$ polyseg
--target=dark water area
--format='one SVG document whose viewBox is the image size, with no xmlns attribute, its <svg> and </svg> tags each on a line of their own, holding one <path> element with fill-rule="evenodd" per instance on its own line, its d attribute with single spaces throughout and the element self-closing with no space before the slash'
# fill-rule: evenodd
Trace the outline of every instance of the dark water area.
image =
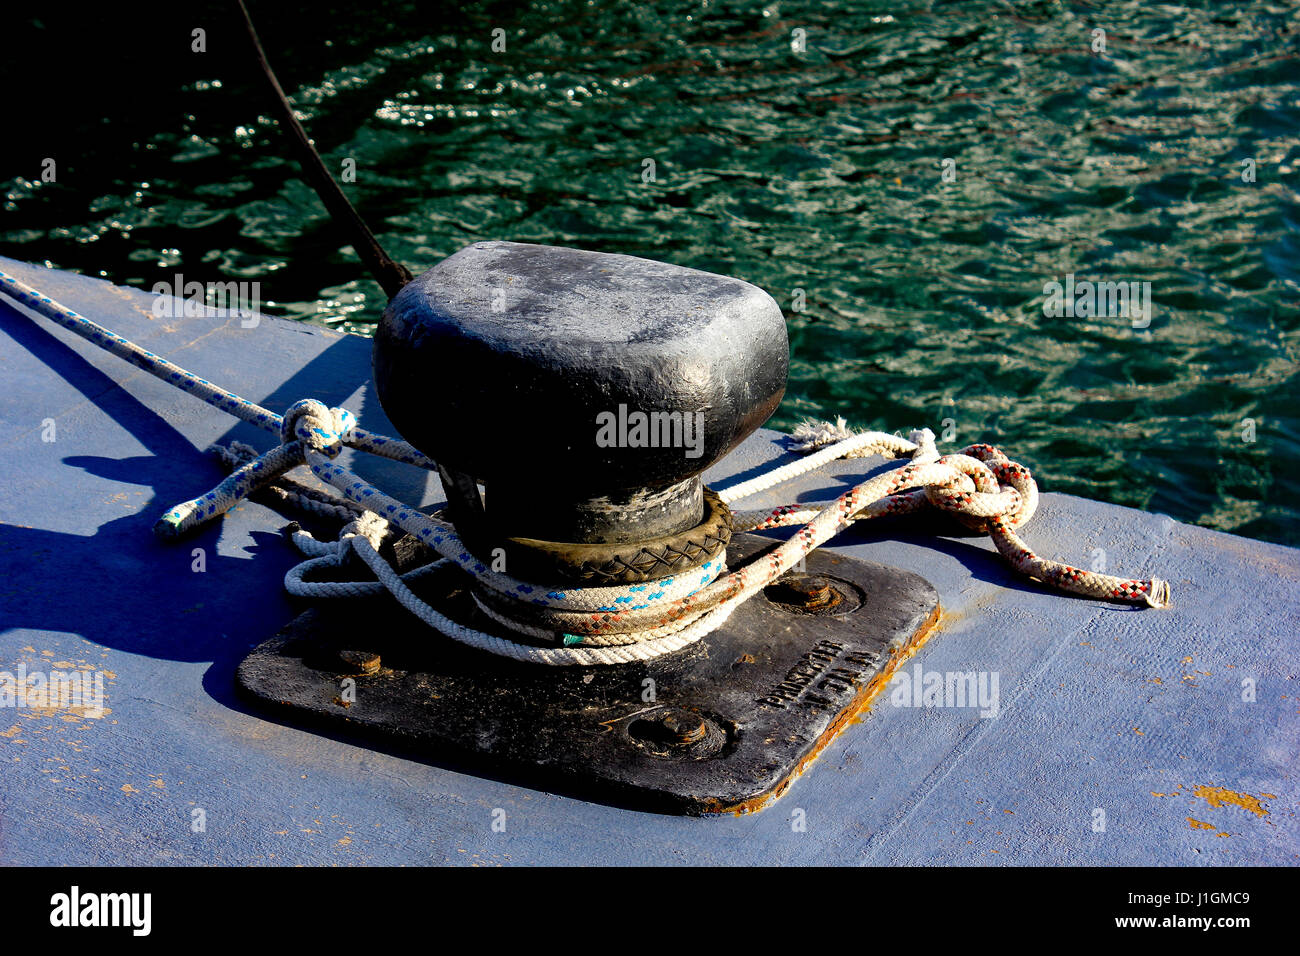
<svg viewBox="0 0 1300 956">
<path fill-rule="evenodd" d="M 930 425 L 949 449 L 988 440 L 1033 469 L 1042 487 L 1167 513 L 1179 519 L 1268 540 L 1300 545 L 1300 421 L 1296 355 L 1300 310 L 1300 7 L 1293 3 L 801 2 L 389 4 L 249 3 L 284 86 L 332 171 L 354 160 L 357 180 L 344 186 L 391 254 L 418 273 L 476 239 L 497 238 L 626 253 L 738 276 L 767 289 L 787 312 L 792 352 L 791 383 L 775 427 L 816 415 L 890 431 Z M 0 73 L 10 112 L 0 156 L 0 253 L 147 288 L 181 273 L 190 281 L 258 281 L 265 312 L 367 334 L 387 301 L 297 174 L 227 3 L 85 9 L 54 4 L 10 14 L 8 54 Z M 1150 314 L 1048 314 L 1046 287 L 1067 278 L 1149 288 Z M 42 161 L 53 157 L 57 180 L 41 182 Z M 194 28 L 205 29 L 205 52 L 191 50 Z"/>
</svg>

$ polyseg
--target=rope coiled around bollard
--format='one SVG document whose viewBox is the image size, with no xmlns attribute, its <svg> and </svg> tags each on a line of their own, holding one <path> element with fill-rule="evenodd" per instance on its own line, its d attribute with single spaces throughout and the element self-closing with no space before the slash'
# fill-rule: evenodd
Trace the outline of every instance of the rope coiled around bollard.
<svg viewBox="0 0 1300 956">
<path fill-rule="evenodd" d="M 387 592 L 420 619 L 448 637 L 493 654 L 553 666 L 616 664 L 649 659 L 682 649 L 722 625 L 736 608 L 854 521 L 933 508 L 951 513 L 970 528 L 989 534 L 1000 553 L 1017 571 L 1064 591 L 1094 598 L 1166 608 L 1170 599 L 1168 584 L 1160 579 L 1134 580 L 1087 571 L 1037 556 L 1014 531 L 1031 519 L 1038 505 L 1038 488 L 1029 471 L 991 446 L 975 444 L 954 455 L 939 456 L 929 429 L 912 432 L 910 440 L 880 432 L 850 433 L 840 422 L 802 425 L 793 436 L 807 457 L 719 492 L 724 503 L 745 498 L 845 457 L 909 455 L 909 463 L 856 485 L 836 500 L 733 513 L 736 532 L 801 525 L 791 538 L 744 567 L 728 571 L 720 555 L 691 570 L 638 585 L 562 588 L 517 579 L 489 568 L 467 549 L 452 526 L 384 494 L 334 461 L 345 446 L 433 470 L 437 464 L 406 443 L 361 429 L 350 412 L 309 399 L 293 403 L 282 417 L 202 379 L 84 317 L 0 271 L 0 291 L 109 352 L 224 411 L 276 434 L 281 444 L 255 458 L 242 449 L 225 453 L 235 470 L 212 491 L 167 510 L 154 528 L 160 538 L 173 539 L 224 513 L 252 493 L 272 486 L 294 467 L 304 465 L 343 496 L 333 502 L 314 492 L 281 496 L 318 513 L 350 518 L 336 542 L 321 542 L 301 530 L 291 540 L 308 559 L 289 571 L 284 582 L 290 593 L 315 599 L 361 597 Z M 407 583 L 453 563 L 472 578 L 478 608 L 514 637 L 480 631 L 451 620 L 418 597 Z M 396 527 L 442 556 L 401 575 L 380 555 L 380 544 Z M 351 551 L 374 573 L 375 581 L 310 581 L 307 576 L 328 564 L 341 565 Z"/>
</svg>

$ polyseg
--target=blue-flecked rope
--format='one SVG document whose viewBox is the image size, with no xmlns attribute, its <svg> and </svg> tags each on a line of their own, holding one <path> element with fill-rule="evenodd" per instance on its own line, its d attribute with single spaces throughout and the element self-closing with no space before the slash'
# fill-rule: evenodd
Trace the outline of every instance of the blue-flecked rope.
<svg viewBox="0 0 1300 956">
<path fill-rule="evenodd" d="M 368 431 L 357 426 L 350 412 L 342 411 L 335 438 L 319 428 L 322 403 L 307 400 L 293 404 L 284 417 L 216 385 L 134 343 L 57 302 L 14 277 L 0 271 L 0 291 L 83 338 L 156 377 L 244 421 L 279 435 L 284 444 L 241 467 L 208 494 L 170 509 L 160 520 L 155 530 L 160 536 L 175 537 L 226 511 L 243 498 L 304 460 L 294 441 L 319 439 L 322 450 L 329 449 L 330 458 L 338 454 L 340 441 L 359 450 L 434 470 L 437 464 L 405 442 Z"/>
<path fill-rule="evenodd" d="M 403 441 L 360 429 L 351 413 L 311 399 L 295 402 L 282 416 L 210 382 L 77 313 L 16 278 L 0 271 L 0 292 L 137 367 L 235 417 L 278 434 L 282 444 L 238 467 L 210 492 L 170 508 L 153 527 L 158 537 L 171 540 L 221 515 L 242 500 L 298 465 L 305 463 L 318 478 L 340 491 L 346 498 L 419 539 L 486 586 L 512 600 L 542 608 L 595 613 L 624 613 L 687 597 L 711 584 L 726 567 L 718 558 L 688 572 L 643 585 L 561 589 L 519 580 L 491 569 L 468 550 L 450 524 L 429 517 L 380 491 L 333 461 L 345 446 L 433 470 L 437 463 Z M 479 635 L 501 646 L 484 647 L 496 653 L 554 664 L 617 663 L 670 652 L 699 637 L 685 621 L 662 641 L 646 640 L 637 651 L 614 648 L 523 648 L 522 654 L 509 648 L 513 643 L 491 635 Z M 582 641 L 584 637 L 552 631 L 564 645 Z M 617 659 L 601 660 L 601 655 L 623 655 Z M 545 660 L 533 654 L 545 651 Z"/>
</svg>

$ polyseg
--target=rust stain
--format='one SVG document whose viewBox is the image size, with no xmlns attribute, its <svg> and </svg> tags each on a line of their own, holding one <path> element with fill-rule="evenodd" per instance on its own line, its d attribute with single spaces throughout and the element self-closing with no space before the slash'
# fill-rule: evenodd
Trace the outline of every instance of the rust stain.
<svg viewBox="0 0 1300 956">
<path fill-rule="evenodd" d="M 1190 817 L 1187 817 L 1191 829 L 1216 830 L 1215 826 L 1209 823 L 1196 820 Z"/>
<path fill-rule="evenodd" d="M 1264 793 L 1259 796 L 1240 793 L 1221 787 L 1210 785 L 1203 785 L 1195 788 L 1192 792 L 1193 796 L 1206 800 L 1211 808 L 1218 808 L 1228 804 L 1238 806 L 1258 816 L 1268 815 L 1268 811 L 1261 804 L 1262 799 L 1276 799 L 1276 794 Z"/>
<path fill-rule="evenodd" d="M 20 731 L 19 725 L 14 724 L 7 730 L 3 732 L 0 732 L 0 738 L 13 738 L 17 736 Z"/>
<path fill-rule="evenodd" d="M 758 811 L 769 803 L 779 799 L 792 784 L 848 724 L 856 722 L 868 711 L 873 701 L 884 689 L 898 668 L 914 656 L 936 631 L 943 616 L 937 605 L 931 615 L 924 621 L 906 644 L 892 655 L 888 662 L 859 693 L 854 701 L 845 707 L 815 743 L 810 751 L 774 789 L 753 799 L 734 805 L 723 804 L 719 801 L 710 801 L 705 814 L 730 813 L 739 816 Z"/>
</svg>

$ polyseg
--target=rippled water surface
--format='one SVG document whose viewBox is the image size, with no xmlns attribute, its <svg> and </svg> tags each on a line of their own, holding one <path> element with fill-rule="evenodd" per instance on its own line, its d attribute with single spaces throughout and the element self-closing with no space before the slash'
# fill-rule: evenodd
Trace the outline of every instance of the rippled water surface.
<svg viewBox="0 0 1300 956">
<path fill-rule="evenodd" d="M 358 181 L 346 187 L 391 253 L 419 272 L 477 238 L 503 238 L 628 253 L 739 276 L 768 290 L 787 311 L 793 359 L 789 391 L 775 425 L 839 413 L 861 427 L 950 429 L 948 448 L 986 439 L 1035 470 L 1041 486 L 1168 513 L 1182 520 L 1300 545 L 1300 429 L 1296 364 L 1300 285 L 1300 14 L 1295 4 L 800 2 L 774 3 L 496 3 L 469 14 L 449 5 L 251 4 L 283 82 L 332 169 L 354 158 Z M 146 288 L 178 271 L 197 281 L 260 280 L 266 312 L 366 333 L 386 301 L 302 183 L 221 5 L 197 6 L 192 18 L 211 27 L 207 54 L 190 54 L 188 28 L 136 33 L 106 19 L 99 25 L 132 53 L 61 101 L 31 149 L 8 151 L 0 250 Z M 1145 330 L 1123 317 L 1046 318 L 1043 285 L 1070 272 L 1078 279 L 1150 282 L 1153 316 Z M 22 49 L 0 73 L 12 85 L 46 56 L 44 44 L 69 42 L 52 13 L 24 24 Z M 39 184 L 39 158 L 57 146 L 63 159 L 56 184 Z M 505 30 L 506 51 L 492 52 L 492 30 Z"/>
</svg>

